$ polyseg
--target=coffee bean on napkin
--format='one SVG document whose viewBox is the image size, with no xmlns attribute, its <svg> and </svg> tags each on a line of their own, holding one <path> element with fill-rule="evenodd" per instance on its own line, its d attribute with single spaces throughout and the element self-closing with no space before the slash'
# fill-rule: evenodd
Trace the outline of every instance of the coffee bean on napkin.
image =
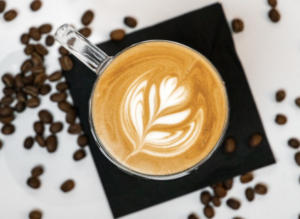
<svg viewBox="0 0 300 219">
<path fill-rule="evenodd" d="M 229 198 L 231 199 L 228 199 L 226 203 L 231 209 L 235 210 L 239 209 L 241 205 L 240 201 L 234 198 Z"/>
<path fill-rule="evenodd" d="M 17 11 L 15 10 L 11 10 L 7 11 L 4 15 L 4 19 L 7 21 L 11 21 L 17 17 Z"/>
<path fill-rule="evenodd" d="M 63 192 L 68 192 L 72 190 L 75 186 L 75 182 L 72 180 L 68 180 L 64 182 L 61 186 L 62 187 L 60 187 Z"/>
<path fill-rule="evenodd" d="M 38 121 L 34 123 L 33 128 L 34 126 L 34 132 L 35 130 L 36 134 L 43 134 L 44 132 L 44 124 L 40 121 Z"/>
<path fill-rule="evenodd" d="M 224 186 L 218 186 L 213 189 L 214 191 L 215 196 L 216 196 L 220 198 L 222 198 L 226 196 L 227 195 L 227 191 L 222 187 Z"/>
<path fill-rule="evenodd" d="M 72 106 L 69 102 L 63 101 L 64 102 L 59 102 L 58 105 L 59 109 L 63 111 L 64 112 L 70 112 L 68 111 L 73 110 L 72 107 Z M 76 116 L 76 112 L 74 112 L 75 114 Z"/>
<path fill-rule="evenodd" d="M 68 133 L 73 134 L 80 134 L 82 130 L 81 125 L 79 124 L 71 124 L 68 129 Z"/>
<path fill-rule="evenodd" d="M 39 134 L 38 133 L 35 137 L 35 141 L 42 147 L 45 147 L 46 146 L 46 142 L 43 136 Z"/>
<path fill-rule="evenodd" d="M 2 81 L 6 87 L 13 87 L 14 85 L 14 79 L 12 75 L 8 73 L 4 74 L 2 77 Z"/>
<path fill-rule="evenodd" d="M 62 69 L 65 71 L 70 71 L 73 67 L 73 62 L 70 58 L 70 57 L 66 55 L 64 56 L 63 56 L 60 58 L 59 59 L 60 64 Z"/>
<path fill-rule="evenodd" d="M 28 186 L 34 189 L 38 189 L 41 185 L 41 184 L 40 180 L 36 177 L 30 177 L 29 179 L 28 177 L 27 184 Z"/>
<path fill-rule="evenodd" d="M 297 99 L 296 97 L 295 103 L 299 108 L 300 106 L 300 97 L 298 97 Z"/>
<path fill-rule="evenodd" d="M 284 90 L 280 90 L 276 92 L 276 101 L 279 102 L 283 101 L 285 99 L 286 95 L 285 91 Z"/>
<path fill-rule="evenodd" d="M 10 135 L 14 133 L 15 129 L 14 125 L 10 124 L 6 124 L 2 127 L 1 132 L 5 135 Z"/>
<path fill-rule="evenodd" d="M 45 40 L 45 44 L 48 46 L 52 46 L 54 44 L 55 40 L 53 36 L 52 35 L 48 35 Z"/>
<path fill-rule="evenodd" d="M 249 182 L 253 180 L 254 177 L 252 173 L 247 173 L 243 175 L 240 177 L 241 184 L 242 182 L 244 184 Z"/>
<path fill-rule="evenodd" d="M 251 202 L 252 201 L 254 200 L 255 194 L 253 189 L 249 187 L 245 190 L 245 193 L 247 200 Z"/>
<path fill-rule="evenodd" d="M 207 191 L 203 191 L 202 193 L 201 191 L 200 199 L 201 203 L 205 205 L 208 205 L 211 200 L 211 196 L 209 192 Z"/>
<path fill-rule="evenodd" d="M 224 151 L 229 154 L 234 153 L 236 149 L 236 142 L 234 138 L 227 138 L 224 143 Z"/>
<path fill-rule="evenodd" d="M 34 210 L 30 212 L 29 215 L 29 219 L 42 219 L 42 215 L 41 211 L 37 210 Z"/>
<path fill-rule="evenodd" d="M 213 207 L 209 206 L 211 205 L 206 205 L 204 208 L 203 212 L 206 217 L 209 218 L 213 218 L 215 214 L 214 211 Z"/>
<path fill-rule="evenodd" d="M 88 143 L 88 137 L 87 139 L 86 135 L 79 135 L 77 140 L 77 144 L 81 147 L 85 147 Z"/>
<path fill-rule="evenodd" d="M 80 33 L 85 37 L 89 37 L 91 35 L 92 31 L 89 27 L 83 27 L 85 28 L 81 28 L 81 29 L 77 31 Z"/>
<path fill-rule="evenodd" d="M 48 94 L 51 90 L 51 86 L 48 84 L 44 84 L 46 85 L 42 85 L 39 90 L 39 94 L 44 95 Z"/>
<path fill-rule="evenodd" d="M 267 187 L 263 184 L 259 183 L 255 186 L 254 191 L 255 189 L 255 193 L 262 195 L 266 194 L 267 192 Z"/>
<path fill-rule="evenodd" d="M 63 124 L 60 122 L 54 122 L 56 123 L 52 123 L 50 127 L 50 132 L 54 134 L 60 132 L 63 128 Z"/>
<path fill-rule="evenodd" d="M 47 151 L 50 153 L 52 153 L 56 151 L 58 143 L 57 142 L 57 137 L 54 135 L 49 135 L 51 136 L 47 137 L 46 142 Z"/>
<path fill-rule="evenodd" d="M 276 7 L 277 3 L 277 0 L 268 0 L 268 4 L 272 7 L 274 7 L 272 8 Z"/>
<path fill-rule="evenodd" d="M 44 170 L 42 166 L 39 165 L 39 166 L 34 167 L 31 171 L 31 176 L 33 177 L 37 177 L 43 174 Z"/>
<path fill-rule="evenodd" d="M 214 206 L 219 207 L 221 205 L 221 201 L 220 198 L 219 198 L 215 196 L 211 198 L 213 199 L 211 200 L 214 205 Z"/>
<path fill-rule="evenodd" d="M 28 34 L 22 34 L 20 39 L 21 43 L 27 45 L 29 42 L 30 38 Z"/>
<path fill-rule="evenodd" d="M 130 16 L 126 16 L 124 19 L 124 24 L 128 26 L 129 27 L 133 28 L 137 26 L 137 20 L 134 18 Z"/>
<path fill-rule="evenodd" d="M 254 136 L 253 134 L 249 140 L 249 146 L 252 148 L 259 146 L 263 139 L 261 135 L 259 134 L 254 134 Z"/>
<path fill-rule="evenodd" d="M 45 110 L 40 110 L 38 114 L 40 121 L 46 124 L 51 124 L 53 121 L 53 117 L 51 113 L 49 111 Z"/>
<path fill-rule="evenodd" d="M 295 149 L 299 148 L 300 144 L 299 140 L 295 138 L 291 138 L 288 142 L 288 145 L 293 148 Z"/>
<path fill-rule="evenodd" d="M 242 20 L 240 19 L 234 19 L 232 22 L 232 28 L 235 33 L 237 33 L 242 32 L 244 28 L 244 24 Z"/>
<path fill-rule="evenodd" d="M 86 152 L 82 149 L 80 149 L 76 151 L 73 156 L 73 159 L 76 161 L 82 160 L 85 156 L 86 158 Z"/>
<path fill-rule="evenodd" d="M 44 24 L 42 25 L 38 28 L 38 29 L 40 33 L 45 34 L 51 32 L 52 28 L 52 25 L 50 24 Z"/>
<path fill-rule="evenodd" d="M 57 71 L 53 73 L 48 77 L 49 81 L 54 82 L 60 80 L 62 78 L 62 74 L 61 71 Z"/>
<path fill-rule="evenodd" d="M 113 31 L 110 33 L 110 38 L 115 41 L 119 41 L 123 39 L 125 36 L 125 31 L 122 29 L 118 29 Z"/>
<path fill-rule="evenodd" d="M 36 11 L 40 9 L 42 5 L 42 2 L 39 0 L 34 0 L 30 5 L 30 7 L 32 11 Z"/>
<path fill-rule="evenodd" d="M 33 27 L 32 26 L 29 30 L 29 34 L 32 39 L 36 41 L 39 41 L 41 38 L 41 34 L 37 28 Z"/>
<path fill-rule="evenodd" d="M 15 105 L 14 109 L 15 111 L 20 113 L 24 111 L 26 107 L 26 104 L 23 102 L 19 102 Z"/>
<path fill-rule="evenodd" d="M 34 141 L 34 139 L 30 136 L 26 138 L 24 142 L 24 148 L 28 149 L 32 148 Z"/>
<path fill-rule="evenodd" d="M 194 213 L 193 213 L 189 215 L 188 218 L 189 219 L 201 219 Z"/>
<path fill-rule="evenodd" d="M 89 25 L 92 21 L 94 17 L 94 13 L 90 10 L 89 10 L 87 11 L 83 14 L 83 15 L 81 19 L 82 24 L 85 25 Z"/>
<path fill-rule="evenodd" d="M 279 21 L 281 16 L 280 15 L 280 14 L 277 9 L 273 8 L 269 11 L 268 17 L 269 15 L 270 20 L 275 23 Z"/>
<path fill-rule="evenodd" d="M 287 121 L 287 117 L 286 116 L 282 114 L 278 114 L 277 116 L 276 114 L 275 122 L 280 125 L 284 125 Z"/>
<path fill-rule="evenodd" d="M 1 150 L 3 146 L 3 143 L 0 139 L 0 150 Z"/>
<path fill-rule="evenodd" d="M 300 152 L 297 152 L 295 155 L 295 159 L 296 163 L 300 166 Z"/>
<path fill-rule="evenodd" d="M 6 4 L 6 2 L 2 0 L 0 2 L 0 13 L 1 13 L 5 10 Z"/>
<path fill-rule="evenodd" d="M 222 183 L 224 188 L 227 190 L 230 190 L 232 188 L 233 184 L 233 179 L 229 179 L 227 180 Z"/>
</svg>

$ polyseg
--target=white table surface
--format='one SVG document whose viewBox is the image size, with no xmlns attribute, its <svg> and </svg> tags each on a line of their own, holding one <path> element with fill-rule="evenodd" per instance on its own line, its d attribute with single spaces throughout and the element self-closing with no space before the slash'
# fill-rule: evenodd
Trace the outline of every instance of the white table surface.
<svg viewBox="0 0 300 219">
<path fill-rule="evenodd" d="M 296 219 L 300 211 L 300 189 L 299 180 L 300 170 L 294 160 L 295 150 L 289 148 L 286 143 L 289 138 L 295 136 L 300 138 L 300 110 L 294 103 L 294 99 L 300 95 L 300 0 L 279 0 L 278 8 L 283 17 L 278 24 L 271 23 L 267 16 L 269 8 L 265 0 L 221 0 L 228 22 L 239 16 L 245 22 L 245 29 L 242 33 L 233 35 L 237 51 L 242 62 L 260 114 L 278 164 L 255 171 L 255 179 L 247 185 L 242 185 L 236 177 L 234 181 L 234 187 L 223 202 L 230 197 L 236 197 L 242 201 L 242 207 L 236 211 L 229 209 L 225 204 L 215 209 L 216 213 L 215 219 L 229 219 L 235 216 L 241 216 L 250 219 L 270 218 L 275 219 Z M 49 99 L 50 93 L 42 101 L 41 106 L 35 109 L 28 109 L 19 115 L 14 122 L 18 130 L 11 136 L 4 136 L 0 133 L 4 146 L 0 153 L 0 218 L 11 219 L 20 219 L 27 218 L 28 212 L 36 207 L 44 212 L 43 219 L 83 219 L 109 219 L 113 217 L 89 150 L 86 159 L 75 163 L 72 159 L 73 152 L 78 149 L 75 136 L 67 134 L 67 125 L 59 135 L 59 147 L 55 154 L 50 154 L 44 149 L 35 144 L 31 150 L 25 150 L 22 145 L 25 137 L 33 134 L 32 123 L 38 119 L 37 113 L 40 109 L 47 108 L 53 113 L 56 121 L 64 121 L 64 114 Z M 14 8 L 19 11 L 18 17 L 12 22 L 5 22 L 0 14 L 0 77 L 6 72 L 18 73 L 20 65 L 25 58 L 22 51 L 24 47 L 19 42 L 20 35 L 34 25 L 38 26 L 49 21 L 55 29 L 64 23 L 74 24 L 76 28 L 81 28 L 80 17 L 88 9 L 95 11 L 95 18 L 91 25 L 93 32 L 90 39 L 94 44 L 107 40 L 112 29 L 125 28 L 122 22 L 124 16 L 131 15 L 138 19 L 138 27 L 134 30 L 126 28 L 127 33 L 139 29 L 216 2 L 212 0 L 121 0 L 43 0 L 43 6 L 40 11 L 32 13 L 29 8 L 30 0 L 7 0 L 7 9 Z M 189 213 L 196 212 L 201 218 L 205 218 L 202 211 L 203 207 L 199 202 L 199 190 L 175 199 L 123 217 L 127 219 L 151 219 L 156 218 L 185 219 Z M 253 186 L 258 182 L 264 182 L 270 187 L 267 196 L 256 196 L 255 202 L 249 203 L 244 196 L 245 187 Z M 26 184 L 31 168 L 38 164 L 44 165 L 45 173 L 41 176 L 42 186 L 37 190 L 30 189 Z M 59 69 L 58 60 L 57 44 L 51 48 L 51 52 L 46 59 L 48 74 Z M 76 187 L 72 192 L 65 194 L 59 190 L 61 183 L 70 177 L 76 181 Z M 287 97 L 283 103 L 274 102 L 274 93 L 282 87 L 287 91 Z M 279 126 L 274 123 L 274 118 L 277 113 L 285 113 L 289 119 L 287 125 Z M 4 85 L 0 83 L 0 90 Z"/>
</svg>

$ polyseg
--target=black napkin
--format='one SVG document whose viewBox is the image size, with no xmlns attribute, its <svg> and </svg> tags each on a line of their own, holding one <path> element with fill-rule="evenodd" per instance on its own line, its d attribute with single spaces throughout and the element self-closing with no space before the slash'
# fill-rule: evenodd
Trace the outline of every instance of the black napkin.
<svg viewBox="0 0 300 219">
<path fill-rule="evenodd" d="M 204 54 L 216 67 L 224 79 L 229 96 L 230 106 L 230 121 L 226 137 L 234 137 L 237 142 L 237 151 L 231 155 L 225 154 L 221 146 L 209 160 L 196 171 L 182 178 L 168 181 L 160 181 L 144 180 L 128 175 L 120 170 L 104 157 L 93 140 L 88 119 L 88 103 L 96 75 L 83 64 L 72 56 L 74 63 L 74 69 L 65 74 L 76 107 L 84 130 L 89 138 L 91 151 L 103 185 L 114 217 L 119 217 L 186 194 L 207 186 L 262 167 L 275 162 L 257 110 L 241 64 L 235 50 L 229 27 L 220 4 L 215 4 L 138 31 L 128 35 L 120 42 L 110 41 L 97 45 L 109 55 L 114 55 L 128 46 L 141 41 L 153 39 L 164 39 L 182 43 Z M 259 133 L 264 137 L 260 146 L 256 148 L 249 148 L 248 143 L 250 136 L 255 133 Z"/>
</svg>

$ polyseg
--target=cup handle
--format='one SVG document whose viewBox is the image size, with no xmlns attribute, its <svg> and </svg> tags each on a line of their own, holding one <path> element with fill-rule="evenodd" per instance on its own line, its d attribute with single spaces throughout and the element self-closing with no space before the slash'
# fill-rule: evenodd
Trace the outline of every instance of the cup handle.
<svg viewBox="0 0 300 219">
<path fill-rule="evenodd" d="M 69 24 L 65 24 L 58 28 L 58 29 L 55 34 L 55 39 L 64 47 L 97 74 L 99 73 L 98 69 L 105 64 L 112 58 L 109 56 L 104 52 L 88 40 L 81 34 L 77 31 L 70 25 Z"/>
</svg>

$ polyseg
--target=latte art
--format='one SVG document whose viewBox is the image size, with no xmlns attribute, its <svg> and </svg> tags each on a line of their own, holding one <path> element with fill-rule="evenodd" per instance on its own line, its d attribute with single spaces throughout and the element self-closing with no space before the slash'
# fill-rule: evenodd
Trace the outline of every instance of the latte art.
<svg viewBox="0 0 300 219">
<path fill-rule="evenodd" d="M 114 59 L 104 71 L 98 80 L 92 98 L 92 115 L 95 132 L 108 154 L 125 167 L 140 173 L 152 175 L 166 175 L 180 172 L 192 167 L 208 156 L 217 144 L 226 124 L 228 111 L 226 94 L 224 86 L 218 74 L 208 61 L 199 54 L 183 46 L 174 43 L 164 42 L 147 42 L 131 48 L 122 53 Z"/>
</svg>

